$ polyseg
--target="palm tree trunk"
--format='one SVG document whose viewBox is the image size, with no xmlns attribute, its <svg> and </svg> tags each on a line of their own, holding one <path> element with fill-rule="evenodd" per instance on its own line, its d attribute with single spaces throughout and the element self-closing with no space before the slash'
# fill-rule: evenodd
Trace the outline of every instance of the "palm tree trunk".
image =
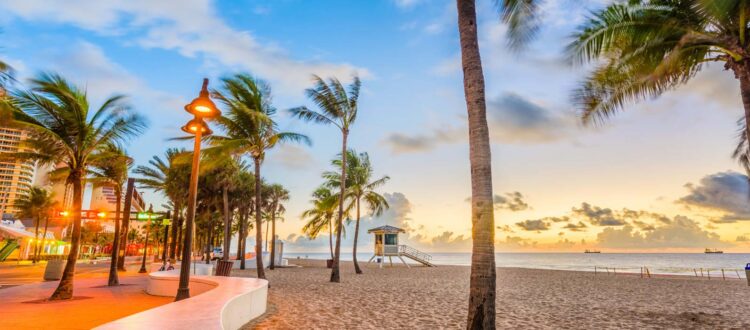
<svg viewBox="0 0 750 330">
<path fill-rule="evenodd" d="M 39 235 L 38 237 L 39 232 L 40 218 L 39 216 L 36 216 L 35 225 L 35 235 L 34 246 L 32 252 L 32 262 L 34 265 L 37 261 L 37 252 L 39 248 Z"/>
<path fill-rule="evenodd" d="M 496 275 L 494 249 L 494 220 L 492 194 L 491 154 L 486 114 L 485 91 L 481 60 L 478 43 L 475 0 L 457 0 L 457 7 L 463 70 L 464 76 L 464 87 L 469 123 L 469 132 L 472 196 L 472 234 L 473 238 L 469 301 L 467 323 L 467 329 L 495 329 Z"/>
<path fill-rule="evenodd" d="M 46 235 L 48 231 L 49 220 L 49 216 L 45 217 L 45 223 L 43 231 L 43 238 L 46 239 Z"/>
<path fill-rule="evenodd" d="M 332 260 L 334 259 L 333 246 L 333 232 L 332 227 L 333 229 L 333 224 L 331 223 L 332 219 L 329 219 L 329 225 L 328 223 L 329 231 L 329 249 L 331 257 L 331 261 Z"/>
<path fill-rule="evenodd" d="M 336 225 L 336 241 L 330 282 L 340 282 L 340 272 L 339 267 L 340 251 L 344 204 L 344 199 L 346 187 L 346 158 L 348 131 L 345 129 L 341 131 L 343 136 L 342 141 L 342 146 L 341 161 L 342 165 L 341 172 L 340 189 L 338 213 Z"/>
<path fill-rule="evenodd" d="M 245 261 L 246 249 L 247 227 L 248 214 L 247 210 L 243 210 L 241 217 L 241 236 L 240 243 L 241 247 L 240 254 L 237 256 L 242 259 L 240 259 L 240 269 L 244 270 L 246 266 Z"/>
<path fill-rule="evenodd" d="M 271 224 L 272 230 L 271 239 L 270 264 L 270 268 L 272 271 L 275 267 L 275 240 L 276 242 L 275 235 L 275 217 L 277 205 L 274 202 L 271 214 Z"/>
<path fill-rule="evenodd" d="M 76 263 L 80 247 L 81 227 L 81 212 L 83 188 L 82 185 L 82 170 L 75 170 L 71 173 L 73 189 L 73 212 L 72 216 L 73 224 L 73 228 L 71 236 L 71 245 L 66 264 L 60 281 L 58 286 L 50 298 L 50 300 L 64 300 L 73 298 L 74 279 Z"/>
<path fill-rule="evenodd" d="M 123 210 L 123 216 L 122 220 L 121 237 L 120 249 L 122 250 L 121 258 L 118 259 L 117 267 L 119 271 L 126 271 L 125 266 L 125 261 L 127 253 L 127 246 L 129 227 L 130 216 L 130 212 L 132 207 L 132 196 L 134 193 L 135 186 L 134 188 L 135 181 L 133 178 L 129 178 L 127 182 L 125 198 Z"/>
<path fill-rule="evenodd" d="M 240 260 L 242 247 L 241 243 L 242 235 L 242 226 L 243 226 L 242 222 L 243 214 L 242 216 L 243 211 L 242 208 L 239 208 L 239 217 L 238 230 L 237 234 L 238 240 L 235 260 Z"/>
<path fill-rule="evenodd" d="M 354 236 L 353 245 L 353 262 L 355 269 L 356 274 L 361 274 L 363 273 L 358 264 L 357 257 L 357 249 L 358 235 L 360 223 L 360 198 L 357 198 L 356 202 L 356 206 L 357 210 Z"/>
<path fill-rule="evenodd" d="M 268 252 L 269 250 L 268 246 L 269 242 L 268 236 L 270 231 L 269 230 L 270 223 L 267 219 L 266 221 L 266 225 L 265 238 L 265 251 Z"/>
<path fill-rule="evenodd" d="M 174 212 L 173 217 L 175 220 L 172 224 L 171 233 L 172 239 L 170 243 L 169 254 L 169 258 L 170 262 L 174 262 L 177 254 L 178 234 L 180 227 L 181 229 L 180 214 L 180 207 L 178 203 L 174 203 Z"/>
<path fill-rule="evenodd" d="M 230 252 L 229 251 L 230 247 L 231 235 L 231 217 L 229 208 L 228 189 L 227 185 L 224 185 L 222 194 L 223 196 L 224 220 L 224 236 L 222 261 L 228 261 Z"/>
<path fill-rule="evenodd" d="M 256 231 L 256 246 L 255 248 L 256 256 L 257 278 L 265 279 L 262 257 L 262 228 L 261 193 L 261 176 L 260 167 L 261 165 L 259 157 L 254 157 L 255 173 L 255 215 L 256 223 L 255 227 Z"/>
<path fill-rule="evenodd" d="M 738 79 L 740 83 L 740 88 L 744 111 L 745 127 L 745 133 L 748 143 L 748 148 L 750 148 L 750 63 L 745 65 L 739 65 L 734 69 L 735 75 Z M 750 150 L 748 150 L 748 155 L 750 155 Z"/>
<path fill-rule="evenodd" d="M 116 196 L 115 223 L 115 229 L 114 238 L 112 246 L 111 259 L 108 281 L 108 286 L 115 286 L 119 285 L 119 280 L 117 271 L 117 267 L 119 254 L 119 242 L 121 233 L 120 232 L 120 210 L 121 201 L 122 197 L 121 188 L 119 189 L 115 189 Z"/>
</svg>

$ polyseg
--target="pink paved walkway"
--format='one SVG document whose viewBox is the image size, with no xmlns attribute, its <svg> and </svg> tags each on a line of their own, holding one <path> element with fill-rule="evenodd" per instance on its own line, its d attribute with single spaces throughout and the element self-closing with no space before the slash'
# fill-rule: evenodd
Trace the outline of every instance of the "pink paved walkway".
<svg viewBox="0 0 750 330">
<path fill-rule="evenodd" d="M 71 301 L 48 303 L 25 303 L 49 297 L 56 287 L 57 281 L 23 285 L 0 290 L 0 329 L 89 329 L 116 319 L 158 306 L 172 302 L 174 298 L 150 296 L 144 292 L 146 284 L 146 276 L 120 273 L 120 284 L 131 284 L 112 288 L 102 286 L 106 285 L 106 278 L 82 278 L 75 281 L 74 297 L 88 297 Z"/>
</svg>

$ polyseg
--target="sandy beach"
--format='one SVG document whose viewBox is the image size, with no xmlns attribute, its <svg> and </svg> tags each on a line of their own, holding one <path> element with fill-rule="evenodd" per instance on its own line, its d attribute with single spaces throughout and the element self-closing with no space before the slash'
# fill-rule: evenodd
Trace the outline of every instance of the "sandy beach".
<svg viewBox="0 0 750 330">
<path fill-rule="evenodd" d="M 589 329 L 600 328 L 653 329 L 676 328 L 685 329 L 750 328 L 750 289 L 744 280 L 710 280 L 687 277 L 662 277 L 641 279 L 638 275 L 608 275 L 579 272 L 509 268 L 498 268 L 497 328 L 526 328 Z M 455 266 L 441 266 L 436 268 L 395 266 L 380 269 L 373 264 L 367 265 L 362 275 L 355 275 L 351 262 L 343 262 L 342 284 L 328 284 L 329 271 L 322 260 L 294 260 L 290 262 L 302 267 L 277 269 L 266 273 L 271 283 L 268 312 L 257 320 L 246 325 L 243 329 L 424 329 L 465 328 L 469 267 Z M 234 270 L 233 276 L 254 276 L 254 270 Z"/>
</svg>

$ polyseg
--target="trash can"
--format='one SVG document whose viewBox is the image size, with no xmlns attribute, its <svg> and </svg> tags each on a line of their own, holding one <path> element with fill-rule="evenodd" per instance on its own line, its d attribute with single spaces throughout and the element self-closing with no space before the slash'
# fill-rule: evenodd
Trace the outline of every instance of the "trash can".
<svg viewBox="0 0 750 330">
<path fill-rule="evenodd" d="M 234 263 L 231 261 L 225 261 L 219 260 L 217 263 L 216 276 L 230 276 L 231 270 L 233 266 Z"/>
<path fill-rule="evenodd" d="M 43 277 L 45 281 L 60 280 L 62 276 L 65 267 L 67 263 L 67 260 L 55 259 L 51 259 L 53 260 L 48 260 L 45 269 L 44 275 Z"/>
<path fill-rule="evenodd" d="M 750 285 L 750 263 L 747 263 L 745 269 L 746 277 L 748 284 L 749 287 Z"/>
</svg>

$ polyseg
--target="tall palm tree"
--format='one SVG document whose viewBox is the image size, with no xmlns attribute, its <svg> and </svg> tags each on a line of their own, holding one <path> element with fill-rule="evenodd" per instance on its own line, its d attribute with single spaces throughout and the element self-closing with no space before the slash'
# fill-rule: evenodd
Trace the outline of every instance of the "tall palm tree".
<svg viewBox="0 0 750 330">
<path fill-rule="evenodd" d="M 338 79 L 330 78 L 327 82 L 317 76 L 313 76 L 314 86 L 306 90 L 306 94 L 318 107 L 319 111 L 311 110 L 305 107 L 296 108 L 291 110 L 292 115 L 304 121 L 334 125 L 341 131 L 342 138 L 340 182 L 345 183 L 340 186 L 339 196 L 344 196 L 346 187 L 346 160 L 347 142 L 350 129 L 356 118 L 358 110 L 358 101 L 361 84 L 359 77 L 355 76 L 347 91 Z M 344 199 L 340 198 L 336 226 L 336 243 L 330 282 L 340 282 L 340 276 L 339 263 L 342 227 L 344 212 Z"/>
<path fill-rule="evenodd" d="M 41 222 L 45 221 L 44 232 L 41 240 L 45 240 L 49 221 L 49 216 L 55 204 L 53 194 L 41 187 L 33 186 L 30 189 L 28 194 L 23 195 L 13 202 L 13 206 L 19 211 L 18 216 L 24 218 L 29 218 L 33 220 L 35 227 L 35 241 L 34 249 L 32 253 L 32 263 L 36 263 L 39 257 L 40 251 L 45 245 L 39 246 L 39 227 Z"/>
<path fill-rule="evenodd" d="M 289 195 L 289 191 L 279 184 L 273 184 L 269 186 L 268 192 L 269 204 L 268 212 L 270 216 L 271 226 L 271 250 L 270 255 L 271 259 L 269 268 L 273 270 L 275 267 L 275 260 L 276 222 L 277 216 L 285 212 L 285 208 L 282 202 L 288 201 L 290 197 Z"/>
<path fill-rule="evenodd" d="M 108 281 L 108 286 L 115 286 L 119 285 L 119 279 L 117 271 L 117 267 L 119 258 L 120 238 L 125 231 L 121 231 L 120 227 L 122 196 L 123 198 L 123 187 L 128 177 L 129 170 L 133 163 L 133 159 L 128 156 L 125 150 L 114 144 L 108 144 L 102 148 L 101 153 L 106 156 L 102 162 L 93 166 L 89 173 L 92 181 L 101 183 L 112 187 L 114 191 L 116 200 L 115 211 L 115 228 Z"/>
<path fill-rule="evenodd" d="M 310 209 L 306 210 L 302 213 L 302 218 L 307 219 L 307 223 L 303 226 L 302 231 L 311 240 L 316 239 L 321 232 L 327 229 L 329 232 L 329 247 L 331 259 L 334 259 L 333 244 L 332 238 L 333 236 L 333 218 L 337 208 L 339 199 L 337 195 L 331 192 L 329 188 L 325 186 L 321 186 L 314 191 L 312 195 L 313 199 L 309 201 L 314 205 Z"/>
<path fill-rule="evenodd" d="M 180 157 L 187 154 L 184 149 L 170 148 L 165 151 L 164 160 L 157 155 L 148 161 L 148 165 L 140 165 L 135 168 L 134 173 L 140 176 L 137 181 L 141 187 L 148 188 L 161 193 L 170 200 L 174 211 L 174 218 L 178 220 L 173 224 L 171 232 L 172 238 L 169 249 L 169 257 L 172 261 L 179 255 L 177 252 L 178 235 L 181 231 L 183 218 L 181 211 L 187 196 L 186 192 L 189 183 L 190 163 L 180 161 Z M 123 223 L 123 233 L 127 233 L 127 226 L 128 218 Z"/>
<path fill-rule="evenodd" d="M 574 62 L 587 63 L 591 62 L 600 63 L 575 92 L 574 97 L 581 107 L 583 123 L 601 122 L 623 108 L 626 103 L 657 97 L 686 83 L 704 68 L 706 62 L 719 62 L 739 80 L 740 94 L 744 109 L 744 118 L 739 122 L 742 129 L 740 140 L 734 155 L 750 174 L 750 146 L 747 142 L 750 134 L 750 45 L 748 18 L 750 14 L 750 2 L 739 0 L 714 1 L 702 0 L 636 0 L 625 3 L 614 3 L 592 14 L 590 18 L 574 35 L 575 40 L 568 47 L 569 56 Z"/>
<path fill-rule="evenodd" d="M 310 140 L 304 135 L 296 133 L 279 131 L 276 123 L 273 118 L 277 110 L 272 106 L 270 87 L 262 81 L 246 74 L 238 74 L 231 77 L 222 78 L 223 85 L 221 91 L 213 91 L 214 97 L 221 101 L 227 108 L 226 113 L 215 121 L 219 127 L 224 130 L 225 135 L 214 135 L 207 137 L 207 141 L 219 152 L 241 156 L 247 155 L 251 156 L 254 162 L 255 178 L 255 195 L 256 263 L 258 278 L 265 278 L 262 257 L 262 220 L 261 197 L 261 166 L 265 158 L 266 151 L 275 147 L 280 143 L 291 142 L 302 142 L 310 144 Z"/>
<path fill-rule="evenodd" d="M 104 159 L 99 151 L 102 147 L 112 143 L 117 144 L 125 142 L 128 138 L 137 135 L 146 128 L 145 120 L 139 115 L 131 113 L 129 105 L 125 101 L 125 97 L 120 95 L 109 98 L 98 108 L 91 111 L 85 90 L 78 88 L 57 74 L 41 74 L 30 82 L 31 90 L 27 91 L 18 90 L 12 93 L 12 114 L 16 124 L 29 132 L 29 138 L 21 143 L 26 151 L 14 153 L 13 156 L 24 159 L 35 160 L 38 164 L 49 165 L 64 164 L 68 174 L 66 182 L 71 184 L 73 188 L 72 218 L 73 226 L 70 252 L 59 284 L 49 300 L 71 299 L 73 295 L 73 284 L 76 262 L 80 246 L 81 224 L 81 212 L 83 189 L 82 183 L 89 167 Z"/>
<path fill-rule="evenodd" d="M 490 142 L 486 114 L 486 105 L 484 79 L 478 41 L 475 0 L 457 0 L 458 27 L 462 58 L 462 67 L 464 79 L 464 90 L 468 116 L 472 196 L 471 200 L 472 210 L 472 260 L 470 280 L 470 289 L 467 328 L 474 329 L 489 329 L 495 327 L 496 277 L 494 247 L 494 224 Z M 539 0 L 504 0 L 500 3 L 499 10 L 504 22 L 508 24 L 508 32 L 511 48 L 519 48 L 532 39 L 537 29 L 535 17 Z"/>
<path fill-rule="evenodd" d="M 347 150 L 347 164 L 348 164 L 346 188 L 347 192 L 345 198 L 350 199 L 356 208 L 356 217 L 353 247 L 353 261 L 356 274 L 362 274 L 357 259 L 357 245 L 361 214 L 361 203 L 363 200 L 371 211 L 373 216 L 378 216 L 382 214 L 384 210 L 389 209 L 389 204 L 382 195 L 378 194 L 375 190 L 385 184 L 390 179 L 387 175 L 373 181 L 373 168 L 368 155 L 366 152 L 358 153 L 352 149 Z M 323 176 L 328 180 L 328 184 L 333 188 L 338 188 L 340 184 L 338 173 L 332 172 L 326 172 Z M 335 167 L 340 168 L 341 164 L 340 159 L 335 159 L 331 162 Z"/>
</svg>

